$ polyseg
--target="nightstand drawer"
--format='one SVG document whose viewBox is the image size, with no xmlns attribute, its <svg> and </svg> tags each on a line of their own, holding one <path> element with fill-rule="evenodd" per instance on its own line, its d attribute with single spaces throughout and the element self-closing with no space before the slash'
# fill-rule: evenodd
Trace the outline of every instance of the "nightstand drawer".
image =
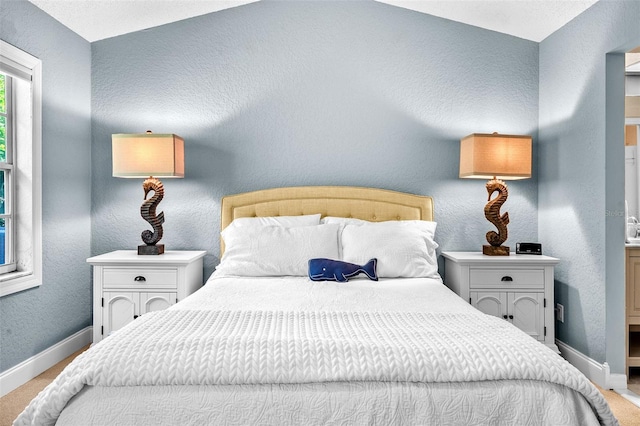
<svg viewBox="0 0 640 426">
<path fill-rule="evenodd" d="M 469 287 L 483 289 L 490 288 L 507 289 L 522 288 L 533 289 L 537 288 L 544 289 L 544 270 L 538 269 L 490 269 L 471 268 L 469 271 Z"/>
<path fill-rule="evenodd" d="M 105 268 L 103 272 L 103 288 L 117 288 L 148 287 L 173 289 L 177 288 L 177 269 L 135 268 Z"/>
</svg>

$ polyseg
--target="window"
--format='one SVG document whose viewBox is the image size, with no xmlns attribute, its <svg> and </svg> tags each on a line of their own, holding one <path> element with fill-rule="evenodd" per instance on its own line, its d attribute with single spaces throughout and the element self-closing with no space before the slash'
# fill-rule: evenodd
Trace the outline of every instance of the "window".
<svg viewBox="0 0 640 426">
<path fill-rule="evenodd" d="M 0 297 L 40 285 L 42 280 L 42 219 L 41 196 L 41 61 L 0 39 Z"/>
<path fill-rule="evenodd" d="M 13 145 L 14 141 L 13 132 L 13 125 L 12 78 L 8 75 L 4 74 L 0 74 L 0 274 L 11 272 L 16 270 L 15 255 L 13 248 L 13 225 L 12 200 L 14 189 L 12 185 L 13 179 Z"/>
</svg>

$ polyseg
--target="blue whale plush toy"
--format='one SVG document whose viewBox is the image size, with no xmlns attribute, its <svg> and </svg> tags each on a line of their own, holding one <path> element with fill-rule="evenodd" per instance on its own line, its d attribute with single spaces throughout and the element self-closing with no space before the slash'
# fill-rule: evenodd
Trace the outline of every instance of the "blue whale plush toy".
<svg viewBox="0 0 640 426">
<path fill-rule="evenodd" d="M 370 280 L 378 281 L 377 271 L 376 273 L 377 262 L 376 258 L 372 259 L 363 266 L 341 261 L 322 258 L 310 259 L 308 272 L 309 278 L 313 281 L 330 281 L 347 282 L 349 278 L 357 275 L 363 272 Z"/>
</svg>

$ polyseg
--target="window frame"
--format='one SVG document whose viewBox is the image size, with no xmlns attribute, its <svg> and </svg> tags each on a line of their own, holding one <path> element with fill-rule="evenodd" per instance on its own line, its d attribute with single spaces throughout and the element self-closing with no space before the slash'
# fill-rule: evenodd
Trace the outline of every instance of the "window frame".
<svg viewBox="0 0 640 426">
<path fill-rule="evenodd" d="M 13 216 L 13 233 L 11 237 L 15 256 L 13 260 L 17 265 L 17 270 L 9 272 L 0 273 L 0 297 L 42 285 L 42 261 L 43 257 L 42 248 L 42 64 L 40 60 L 0 39 L 0 68 L 3 74 L 7 74 L 15 78 L 30 80 L 31 114 L 29 126 L 31 135 L 31 172 L 27 180 L 20 180 L 18 172 L 18 165 L 14 160 L 10 177 L 10 185 L 14 185 L 10 202 Z M 31 241 L 25 241 L 30 249 L 30 270 L 20 270 L 20 259 L 15 249 L 20 241 L 20 236 L 17 232 L 20 211 L 15 209 L 17 199 L 15 198 L 18 188 L 21 192 L 29 191 L 31 196 L 32 219 L 31 224 Z M 14 145 L 22 141 L 14 138 Z M 15 161 L 15 148 L 11 154 Z M 17 137 L 14 125 L 13 136 Z M 13 93 L 14 102 L 17 94 Z"/>
<path fill-rule="evenodd" d="M 5 263 L 0 265 L 0 276 L 16 270 L 14 235 L 15 237 L 14 214 L 14 205 L 13 201 L 15 192 L 14 165 L 14 156 L 13 158 L 15 140 L 14 125 L 14 102 L 13 77 L 3 73 L 5 80 L 5 112 L 0 112 L 5 118 L 5 161 L 0 163 L 0 173 L 4 172 L 4 212 L 0 212 L 0 219 L 4 219 L 5 225 L 4 257 Z"/>
</svg>

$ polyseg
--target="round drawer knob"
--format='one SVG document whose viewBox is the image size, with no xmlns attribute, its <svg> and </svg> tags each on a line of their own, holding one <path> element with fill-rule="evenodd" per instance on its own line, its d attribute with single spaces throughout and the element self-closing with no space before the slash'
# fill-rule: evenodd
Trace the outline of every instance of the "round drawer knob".
<svg viewBox="0 0 640 426">
<path fill-rule="evenodd" d="M 136 276 L 134 279 L 134 281 L 138 282 L 142 282 L 146 281 L 146 278 L 143 276 Z"/>
<path fill-rule="evenodd" d="M 513 280 L 514 279 L 510 276 L 503 276 L 501 279 L 501 281 L 506 282 L 512 282 Z"/>
</svg>

